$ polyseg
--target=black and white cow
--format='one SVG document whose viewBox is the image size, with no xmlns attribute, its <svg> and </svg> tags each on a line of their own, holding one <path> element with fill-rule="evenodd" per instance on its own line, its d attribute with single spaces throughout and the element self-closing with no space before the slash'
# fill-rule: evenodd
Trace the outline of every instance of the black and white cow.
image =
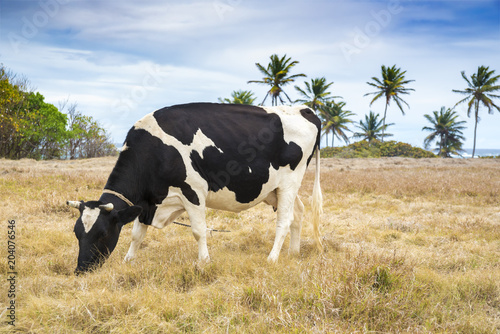
<svg viewBox="0 0 500 334">
<path fill-rule="evenodd" d="M 205 207 L 238 212 L 262 202 L 272 205 L 277 212 L 276 237 L 268 260 L 277 261 L 285 236 L 291 231 L 290 253 L 299 253 L 301 228 L 304 206 L 297 194 L 307 167 L 316 148 L 316 172 L 313 190 L 313 224 L 316 243 L 320 248 L 319 221 L 322 200 L 319 179 L 319 159 L 320 121 L 313 111 L 305 106 L 295 107 L 261 107 L 241 105 L 194 103 L 163 108 L 145 116 L 137 122 L 129 132 L 116 164 L 98 201 L 80 202 L 68 201 L 68 205 L 78 208 L 81 214 L 75 224 L 74 231 L 79 243 L 79 251 L 77 272 L 87 271 L 107 258 L 116 246 L 122 226 L 135 220 L 132 232 L 132 241 L 125 260 L 133 259 L 149 227 L 162 228 L 170 224 L 183 212 L 187 212 L 193 233 L 199 248 L 199 260 L 209 260 L 206 237 Z"/>
</svg>

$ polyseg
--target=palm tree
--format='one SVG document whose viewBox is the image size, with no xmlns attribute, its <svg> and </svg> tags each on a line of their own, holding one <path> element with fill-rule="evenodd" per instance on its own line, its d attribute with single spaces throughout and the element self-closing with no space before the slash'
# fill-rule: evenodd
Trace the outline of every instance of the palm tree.
<svg viewBox="0 0 500 334">
<path fill-rule="evenodd" d="M 295 102 L 303 103 L 304 104 L 316 111 L 321 107 L 324 106 L 324 102 L 328 99 L 334 98 L 338 98 L 337 96 L 333 97 L 328 96 L 332 93 L 327 91 L 329 87 L 333 84 L 333 82 L 329 83 L 326 82 L 326 77 L 311 79 L 311 83 L 305 82 L 306 89 L 304 90 L 297 86 L 294 87 L 301 95 L 304 99 L 297 99 Z"/>
<path fill-rule="evenodd" d="M 371 110 L 369 115 L 365 115 L 365 123 L 361 119 L 358 125 L 355 126 L 361 130 L 361 132 L 357 132 L 353 134 L 353 138 L 362 138 L 362 140 L 366 140 L 371 143 L 373 140 L 377 140 L 382 139 L 385 137 L 394 136 L 391 134 L 387 133 L 386 134 L 384 130 L 388 127 L 394 125 L 394 123 L 386 124 L 382 124 L 384 120 L 378 120 L 379 114 L 374 114 Z"/>
<path fill-rule="evenodd" d="M 297 64 L 300 62 L 296 61 L 292 61 L 291 58 L 286 58 L 286 53 L 281 59 L 275 54 L 270 56 L 271 62 L 267 65 L 267 69 L 257 62 L 256 65 L 259 70 L 264 76 L 262 80 L 252 80 L 247 83 L 258 83 L 270 86 L 271 87 L 261 104 L 262 106 L 269 95 L 271 95 L 273 106 L 278 104 L 278 99 L 283 104 L 284 102 L 281 96 L 281 92 L 287 97 L 290 103 L 292 102 L 288 95 L 283 91 L 282 87 L 294 81 L 295 78 L 300 77 L 305 77 L 305 74 L 301 74 L 289 75 L 290 70 Z"/>
<path fill-rule="evenodd" d="M 475 116 L 474 137 L 472 158 L 475 154 L 477 125 L 480 119 L 479 116 L 479 107 L 481 103 L 488 108 L 488 114 L 494 114 L 494 108 L 500 111 L 500 107 L 494 104 L 492 100 L 494 98 L 500 98 L 500 95 L 491 94 L 500 90 L 500 86 L 498 83 L 500 75 L 494 76 L 494 70 L 489 71 L 489 67 L 481 66 L 477 69 L 477 73 L 472 74 L 470 80 L 467 77 L 464 71 L 461 72 L 462 77 L 467 83 L 468 87 L 464 90 L 453 90 L 453 92 L 459 93 L 467 96 L 463 99 L 457 102 L 455 106 L 468 101 L 467 115 L 470 117 L 471 111 L 474 107 Z"/>
<path fill-rule="evenodd" d="M 430 127 L 423 127 L 422 130 L 431 131 L 431 132 L 424 140 L 424 145 L 427 150 L 431 143 L 436 140 L 437 142 L 437 148 L 435 149 L 440 157 L 449 157 L 453 154 L 458 154 L 463 151 L 462 147 L 464 138 L 461 130 L 466 129 L 463 125 L 466 121 L 457 121 L 458 114 L 451 109 L 447 109 L 442 106 L 439 112 L 433 110 L 433 115 L 425 114 L 424 117 L 433 125 Z"/>
<path fill-rule="evenodd" d="M 252 96 L 255 94 L 251 91 L 244 90 L 240 90 L 236 91 L 231 92 L 231 99 L 225 98 L 224 99 L 220 98 L 218 99 L 220 103 L 235 104 L 253 105 L 253 104 L 256 99 L 256 97 Z"/>
<path fill-rule="evenodd" d="M 401 103 L 405 104 L 409 107 L 408 103 L 402 99 L 399 95 L 409 94 L 409 91 L 414 91 L 414 89 L 403 87 L 414 80 L 405 80 L 405 75 L 406 71 L 402 71 L 394 65 L 391 67 L 387 67 L 382 65 L 381 69 L 382 79 L 372 77 L 373 82 L 367 82 L 368 85 L 375 87 L 377 91 L 364 94 L 367 95 L 374 94 L 375 96 L 370 103 L 370 106 L 377 100 L 383 96 L 385 99 L 385 107 L 383 119 L 383 125 L 385 125 L 387 108 L 392 100 L 394 101 L 401 111 L 403 115 L 405 114 Z M 382 129 L 382 143 L 384 138 L 384 134 L 385 126 Z"/>
<path fill-rule="evenodd" d="M 336 103 L 332 100 L 325 102 L 323 106 L 321 107 L 320 112 L 324 121 L 322 123 L 323 127 L 322 128 L 324 134 L 332 133 L 332 148 L 334 145 L 334 138 L 343 139 L 347 143 L 349 141 L 345 131 L 352 131 L 347 128 L 348 124 L 353 122 L 349 117 L 354 115 L 354 113 L 348 110 L 344 110 L 345 102 Z"/>
</svg>

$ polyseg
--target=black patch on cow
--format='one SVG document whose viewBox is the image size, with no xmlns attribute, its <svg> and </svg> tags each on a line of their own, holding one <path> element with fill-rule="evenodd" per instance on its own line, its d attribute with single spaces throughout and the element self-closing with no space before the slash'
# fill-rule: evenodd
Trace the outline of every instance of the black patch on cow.
<svg viewBox="0 0 500 334">
<path fill-rule="evenodd" d="M 193 141 L 195 134 L 200 130 L 206 136 L 212 140 L 215 146 L 205 148 L 202 152 L 192 151 L 190 155 L 193 168 L 209 183 L 209 190 L 216 192 L 225 187 L 236 194 L 236 200 L 241 203 L 249 203 L 258 197 L 264 184 L 269 181 L 269 169 L 271 165 L 275 170 L 288 165 L 294 170 L 303 157 L 302 149 L 294 142 L 286 143 L 284 139 L 283 127 L 279 116 L 254 106 L 209 104 L 205 103 L 198 103 L 164 108 L 155 112 L 154 116 L 162 130 L 177 139 L 185 145 L 190 145 Z"/>
<path fill-rule="evenodd" d="M 120 153 L 119 158 L 107 182 L 106 189 L 111 189 L 125 195 L 131 202 L 144 208 L 138 220 L 145 224 L 151 224 L 156 210 L 156 205 L 161 203 L 168 195 L 169 187 L 179 187 L 184 195 L 192 204 L 199 205 L 200 201 L 196 193 L 186 181 L 187 173 L 183 160 L 177 149 L 172 146 L 166 145 L 158 138 L 143 129 L 133 129 L 129 131 L 126 141 L 128 149 Z"/>
<path fill-rule="evenodd" d="M 229 138 L 238 133 L 232 131 L 226 134 L 221 130 L 230 129 L 236 129 L 245 125 L 248 121 L 248 117 L 254 115 L 264 117 L 268 115 L 266 111 L 261 108 L 255 106 L 222 104 L 200 103 L 192 103 L 162 108 L 154 112 L 154 116 L 162 130 L 166 133 L 174 137 L 185 145 L 191 144 L 196 133 L 199 129 L 210 138 L 225 136 Z M 237 136 L 232 138 L 236 140 Z"/>
<path fill-rule="evenodd" d="M 301 115 L 316 126 L 318 130 L 316 141 L 315 148 L 319 150 L 320 149 L 321 127 L 321 122 L 320 120 L 310 108 L 305 108 L 300 111 Z M 314 153 L 314 150 L 308 158 L 307 163 L 308 166 L 310 162 Z"/>
</svg>

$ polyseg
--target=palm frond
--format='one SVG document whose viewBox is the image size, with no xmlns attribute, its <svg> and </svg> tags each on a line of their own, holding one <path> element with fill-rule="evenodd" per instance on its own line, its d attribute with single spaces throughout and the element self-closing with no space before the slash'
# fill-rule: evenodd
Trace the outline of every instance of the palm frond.
<svg viewBox="0 0 500 334">
<path fill-rule="evenodd" d="M 263 105 L 268 95 L 271 95 L 272 101 L 272 105 L 277 105 L 278 100 L 283 103 L 285 102 L 281 96 L 282 92 L 291 104 L 292 102 L 288 95 L 280 88 L 292 82 L 299 77 L 305 77 L 305 74 L 298 74 L 290 75 L 290 70 L 300 62 L 294 61 L 285 54 L 284 56 L 280 57 L 276 54 L 270 55 L 270 61 L 266 68 L 257 62 L 256 67 L 265 77 L 261 80 L 252 80 L 247 83 L 255 83 L 268 85 L 270 88 L 262 102 Z"/>
</svg>

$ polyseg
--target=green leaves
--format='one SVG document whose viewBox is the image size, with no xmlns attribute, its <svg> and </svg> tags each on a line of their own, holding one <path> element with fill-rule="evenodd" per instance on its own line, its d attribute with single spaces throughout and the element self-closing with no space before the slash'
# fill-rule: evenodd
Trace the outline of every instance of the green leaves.
<svg viewBox="0 0 500 334">
<path fill-rule="evenodd" d="M 385 137 L 389 137 L 394 135 L 384 132 L 388 127 L 394 125 L 394 123 L 387 124 L 383 124 L 383 120 L 378 120 L 379 114 L 374 113 L 370 111 L 369 115 L 365 115 L 365 121 L 361 120 L 356 127 L 362 131 L 360 132 L 353 133 L 353 137 L 358 138 L 371 142 L 375 140 L 379 140 Z"/>
<path fill-rule="evenodd" d="M 415 80 L 406 80 L 405 77 L 406 71 L 402 71 L 394 65 L 391 67 L 387 67 L 382 64 L 381 70 L 382 80 L 375 77 L 371 77 L 374 82 L 367 82 L 368 85 L 375 87 L 377 91 L 365 94 L 366 95 L 374 94 L 375 96 L 370 103 L 370 105 L 384 95 L 386 99 L 386 104 L 389 105 L 391 100 L 394 100 L 403 114 L 404 116 L 404 111 L 401 105 L 403 103 L 409 106 L 399 95 L 404 95 L 409 94 L 410 91 L 414 91 L 414 89 L 403 87 Z"/>
<path fill-rule="evenodd" d="M 326 134 L 331 131 L 332 135 L 332 148 L 334 145 L 334 138 L 343 139 L 346 143 L 350 142 L 346 133 L 352 131 L 348 129 L 348 124 L 354 122 L 349 118 L 355 114 L 348 110 L 344 110 L 346 103 L 342 102 L 337 103 L 332 100 L 329 100 L 324 103 L 322 107 L 320 107 L 320 116 L 323 120 L 322 124 L 323 126 L 322 131 Z"/>
<path fill-rule="evenodd" d="M 256 97 L 254 97 L 254 93 L 251 91 L 243 90 L 239 90 L 237 91 L 233 91 L 231 95 L 231 99 L 226 98 L 224 99 L 220 98 L 218 99 L 220 103 L 234 104 L 253 105 L 253 104 L 256 99 Z"/>
<path fill-rule="evenodd" d="M 467 97 L 459 101 L 456 105 L 469 101 L 468 106 L 468 115 L 470 118 L 470 113 L 473 106 L 477 103 L 478 105 L 476 111 L 481 103 L 488 108 L 488 113 L 493 114 L 494 109 L 497 109 L 500 113 L 500 107 L 493 102 L 492 98 L 500 98 L 500 96 L 492 93 L 499 91 L 500 93 L 500 87 L 499 83 L 500 75 L 494 76 L 494 70 L 489 71 L 489 67 L 479 66 L 477 72 L 472 74 L 470 80 L 466 75 L 464 71 L 460 72 L 462 77 L 466 82 L 469 87 L 463 90 L 454 90 L 452 91 L 460 94 L 467 95 Z M 477 118 L 477 111 L 476 116 Z"/>
<path fill-rule="evenodd" d="M 80 112 L 76 110 L 76 105 L 72 105 L 69 109 L 68 116 L 68 139 L 66 143 L 67 157 L 71 159 L 80 158 L 87 158 L 111 155 L 116 154 L 116 148 L 110 141 L 109 136 L 104 128 L 101 127 L 98 121 L 89 116 L 84 115 Z"/>
<path fill-rule="evenodd" d="M 463 151 L 462 146 L 465 139 L 461 130 L 465 129 L 464 125 L 466 121 L 457 121 L 458 114 L 451 109 L 447 109 L 442 106 L 439 112 L 433 110 L 433 116 L 427 114 L 423 116 L 431 123 L 432 127 L 423 127 L 421 130 L 430 131 L 432 132 L 424 139 L 424 144 L 427 150 L 431 143 L 437 140 L 437 148 L 435 149 L 440 157 L 449 157 L 453 154 L 459 154 Z"/>
<path fill-rule="evenodd" d="M 262 106 L 269 95 L 271 95 L 273 106 L 278 104 L 278 98 L 283 105 L 284 101 L 280 94 L 283 93 L 291 104 L 292 102 L 288 95 L 283 91 L 282 87 L 294 81 L 295 78 L 300 77 L 305 77 L 305 74 L 301 74 L 289 75 L 289 73 L 294 66 L 300 62 L 296 61 L 292 61 L 290 57 L 288 58 L 284 55 L 283 57 L 279 58 L 277 54 L 270 55 L 270 63 L 265 67 L 258 63 L 256 63 L 256 67 L 264 76 L 262 80 L 252 80 L 247 83 L 257 83 L 271 86 L 264 99 L 261 104 Z"/>
<path fill-rule="evenodd" d="M 311 83 L 305 82 L 306 89 L 304 90 L 297 86 L 294 87 L 300 94 L 304 98 L 295 100 L 295 102 L 303 103 L 311 108 L 316 111 L 323 106 L 325 101 L 336 97 L 330 96 L 331 92 L 328 92 L 329 87 L 334 83 L 332 82 L 327 84 L 325 76 L 320 78 L 311 79 Z"/>
<path fill-rule="evenodd" d="M 40 93 L 26 92 L 23 84 L 16 84 L 15 76 L 7 71 L 2 67 L 0 71 L 0 84 L 2 88 L 0 96 L 0 156 L 8 158 L 21 158 L 26 157 L 38 159 L 47 158 L 57 158 L 62 155 L 64 142 L 66 138 L 66 115 L 62 114 L 54 105 L 44 102 L 44 97 Z"/>
</svg>

